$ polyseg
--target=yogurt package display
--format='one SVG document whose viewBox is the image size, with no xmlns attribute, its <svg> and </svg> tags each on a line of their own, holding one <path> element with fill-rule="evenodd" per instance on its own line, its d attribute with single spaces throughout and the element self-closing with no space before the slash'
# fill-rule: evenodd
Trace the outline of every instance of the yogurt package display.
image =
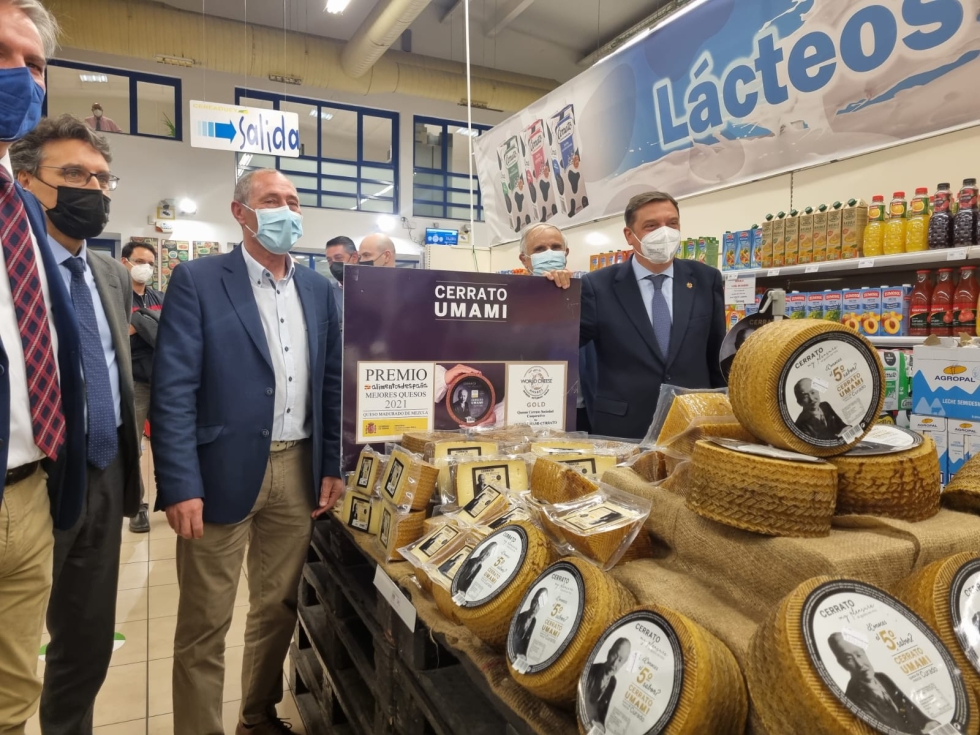
<svg viewBox="0 0 980 735">
<path fill-rule="evenodd" d="M 570 217 L 590 205 L 581 169 L 581 150 L 575 120 L 574 105 L 567 105 L 560 111 L 549 118 L 547 131 L 550 144 L 552 161 L 555 173 L 555 181 L 564 212 Z"/>
<path fill-rule="evenodd" d="M 523 131 L 522 138 L 525 162 L 525 179 L 532 206 L 532 221 L 545 222 L 558 212 L 558 196 L 555 183 L 555 178 L 552 174 L 551 149 L 548 144 L 543 121 L 536 120 Z"/>
</svg>

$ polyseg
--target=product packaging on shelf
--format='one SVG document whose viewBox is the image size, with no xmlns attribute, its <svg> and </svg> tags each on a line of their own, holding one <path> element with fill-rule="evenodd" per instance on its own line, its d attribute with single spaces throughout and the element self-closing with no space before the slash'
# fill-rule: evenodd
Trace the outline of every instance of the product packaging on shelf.
<svg viewBox="0 0 980 735">
<path fill-rule="evenodd" d="M 863 253 L 864 235 L 868 220 L 868 204 L 862 199 L 850 199 L 847 203 L 847 207 L 843 210 L 841 243 L 842 243 L 842 259 L 852 259 L 857 258 Z"/>
<path fill-rule="evenodd" d="M 813 249 L 814 251 L 813 260 L 816 263 L 828 261 L 827 248 L 827 227 L 828 215 L 826 205 L 820 205 L 814 214 L 813 223 Z"/>
<path fill-rule="evenodd" d="M 723 270 L 733 270 L 738 268 L 737 247 L 737 242 L 736 233 L 732 232 L 725 232 L 723 239 Z"/>
<path fill-rule="evenodd" d="M 803 319 L 807 317 L 807 294 L 798 292 L 792 292 L 786 295 L 785 304 L 786 317 L 790 319 Z"/>
<path fill-rule="evenodd" d="M 785 220 L 784 239 L 785 244 L 784 253 L 784 265 L 791 266 L 798 264 L 799 250 L 799 220 L 798 213 L 795 208 Z"/>
<path fill-rule="evenodd" d="M 980 348 L 960 347 L 955 339 L 942 339 L 942 345 L 916 345 L 913 351 L 914 368 L 912 388 L 913 408 L 916 414 L 943 417 L 966 421 L 980 421 Z"/>
<path fill-rule="evenodd" d="M 752 255 L 752 230 L 744 230 L 736 232 L 737 244 L 737 267 L 740 269 L 747 269 L 751 267 Z"/>
<path fill-rule="evenodd" d="M 947 420 L 948 448 L 948 472 L 951 480 L 963 466 L 967 460 L 976 454 L 980 453 L 980 422 L 955 420 Z"/>
<path fill-rule="evenodd" d="M 754 301 L 745 305 L 745 315 L 750 316 L 758 313 L 760 308 L 761 300 L 761 296 L 756 294 Z"/>
<path fill-rule="evenodd" d="M 806 317 L 809 319 L 824 319 L 824 304 L 825 296 L 824 292 L 811 292 L 806 295 Z"/>
<path fill-rule="evenodd" d="M 827 321 L 839 322 L 843 322 L 843 291 L 837 290 L 826 290 L 824 293 L 824 300 L 823 304 L 824 314 L 823 318 Z"/>
<path fill-rule="evenodd" d="M 842 204 L 836 201 L 827 214 L 827 261 L 834 261 L 841 260 L 842 254 L 842 237 L 843 215 Z"/>
<path fill-rule="evenodd" d="M 772 234 L 773 242 L 773 254 L 772 267 L 781 267 L 785 265 L 785 231 L 786 223 L 784 218 L 786 213 L 780 212 L 777 217 L 773 222 Z"/>
<path fill-rule="evenodd" d="M 750 229 L 751 243 L 751 255 L 750 268 L 755 269 L 762 268 L 762 261 L 763 229 L 757 226 Z"/>
<path fill-rule="evenodd" d="M 883 410 L 888 411 L 907 410 L 911 408 L 911 401 L 910 386 L 907 365 L 908 354 L 900 350 L 879 350 L 885 373 L 885 401 Z"/>
<path fill-rule="evenodd" d="M 799 215 L 799 245 L 798 264 L 808 264 L 814 261 L 814 247 L 813 230 L 814 216 L 812 207 L 807 207 L 804 212 Z"/>
<path fill-rule="evenodd" d="M 685 258 L 689 260 L 697 260 L 698 243 L 698 239 L 689 239 L 685 245 Z"/>
<path fill-rule="evenodd" d="M 936 445 L 940 468 L 941 478 L 941 484 L 945 486 L 950 479 L 949 470 L 949 461 L 947 419 L 942 417 L 928 416 L 912 413 L 910 417 L 910 429 L 917 432 L 931 437 Z"/>
<path fill-rule="evenodd" d="M 841 323 L 858 332 L 862 331 L 861 323 L 862 309 L 862 294 L 860 289 L 846 289 L 842 291 L 842 300 Z"/>
<path fill-rule="evenodd" d="M 881 289 L 881 334 L 888 336 L 904 336 L 908 334 L 909 324 L 909 314 L 911 287 L 906 285 L 899 287 L 886 287 Z"/>
<path fill-rule="evenodd" d="M 773 251 L 773 218 L 771 214 L 766 216 L 766 218 L 761 228 L 761 241 L 757 246 L 760 251 L 757 257 L 760 263 L 760 268 L 768 268 L 772 267 Z"/>
<path fill-rule="evenodd" d="M 882 288 L 863 288 L 861 291 L 861 333 L 867 336 L 878 336 L 882 334 L 881 324 L 882 312 Z"/>
</svg>

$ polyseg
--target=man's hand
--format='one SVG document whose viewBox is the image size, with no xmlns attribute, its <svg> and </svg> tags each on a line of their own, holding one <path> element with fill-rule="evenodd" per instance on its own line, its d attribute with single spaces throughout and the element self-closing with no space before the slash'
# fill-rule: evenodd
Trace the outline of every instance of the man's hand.
<svg viewBox="0 0 980 735">
<path fill-rule="evenodd" d="M 446 371 L 445 380 L 447 388 L 459 377 L 463 375 L 482 375 L 481 371 L 478 370 L 465 365 L 458 364 L 454 367 Z"/>
<path fill-rule="evenodd" d="M 129 335 L 131 336 L 136 334 L 136 330 L 134 326 L 131 323 L 129 326 Z"/>
<path fill-rule="evenodd" d="M 555 283 L 559 288 L 566 289 L 570 287 L 572 276 L 572 272 L 566 269 L 562 270 L 551 271 L 544 274 L 545 278 Z"/>
<path fill-rule="evenodd" d="M 332 509 L 343 493 L 344 489 L 344 483 L 342 479 L 331 477 L 326 477 L 322 479 L 320 497 L 318 507 L 312 513 L 312 518 L 316 519 Z"/>
<path fill-rule="evenodd" d="M 166 508 L 165 512 L 170 526 L 180 537 L 187 539 L 198 539 L 203 537 L 203 500 L 199 498 L 194 498 L 174 504 Z"/>
</svg>

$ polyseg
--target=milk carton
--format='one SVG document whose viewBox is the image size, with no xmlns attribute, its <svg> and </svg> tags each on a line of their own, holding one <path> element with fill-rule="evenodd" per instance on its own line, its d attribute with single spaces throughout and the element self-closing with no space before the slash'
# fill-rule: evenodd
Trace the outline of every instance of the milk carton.
<svg viewBox="0 0 980 735">
<path fill-rule="evenodd" d="M 861 316 L 863 312 L 862 305 L 862 293 L 861 289 L 843 289 L 842 306 L 842 314 L 841 323 L 857 332 L 861 333 Z"/>
<path fill-rule="evenodd" d="M 824 292 L 812 292 L 807 294 L 807 298 L 806 315 L 808 319 L 813 319 L 824 320 Z"/>
<path fill-rule="evenodd" d="M 813 262 L 817 263 L 824 262 L 828 259 L 827 254 L 827 225 L 828 215 L 826 205 L 820 205 L 814 214 L 813 219 Z"/>
<path fill-rule="evenodd" d="M 840 260 L 842 256 L 842 231 L 843 215 L 842 204 L 836 201 L 829 211 L 827 218 L 827 260 L 830 261 Z"/>
<path fill-rule="evenodd" d="M 773 216 L 769 213 L 763 223 L 761 230 L 761 237 L 760 252 L 758 257 L 761 268 L 768 268 L 772 267 L 773 259 Z"/>
<path fill-rule="evenodd" d="M 865 288 L 861 290 L 861 332 L 867 336 L 880 336 L 883 332 L 881 325 L 882 301 L 882 288 Z"/>
<path fill-rule="evenodd" d="M 735 233 L 731 232 L 726 232 L 723 237 L 723 261 L 722 270 L 733 270 L 737 268 L 737 237 Z"/>
<path fill-rule="evenodd" d="M 825 290 L 824 295 L 823 310 L 824 320 L 840 323 L 843 321 L 843 291 Z"/>
<path fill-rule="evenodd" d="M 530 195 L 533 221 L 545 222 L 559 212 L 558 195 L 553 176 L 553 166 L 550 146 L 547 140 L 544 123 L 539 119 L 531 123 L 522 133 L 526 181 Z"/>
<path fill-rule="evenodd" d="M 861 199 L 850 199 L 842 214 L 842 259 L 849 259 L 858 258 L 863 251 L 864 232 L 868 222 L 868 204 Z"/>
<path fill-rule="evenodd" d="M 798 261 L 799 247 L 799 238 L 800 222 L 797 210 L 793 209 L 785 221 L 784 240 L 785 244 L 784 251 L 784 263 L 788 266 L 796 265 Z"/>
<path fill-rule="evenodd" d="M 807 316 L 807 294 L 794 291 L 786 295 L 785 304 L 786 317 L 790 319 L 805 319 Z"/>
<path fill-rule="evenodd" d="M 575 116 L 574 105 L 569 104 L 548 119 L 546 132 L 550 146 L 551 160 L 560 201 L 563 211 L 571 218 L 589 205 L 582 168 L 581 152 Z"/>
<path fill-rule="evenodd" d="M 910 415 L 910 426 L 912 430 L 930 437 L 935 443 L 939 460 L 941 480 L 941 485 L 945 486 L 949 480 L 949 452 L 947 418 L 915 414 Z"/>
<path fill-rule="evenodd" d="M 744 230 L 736 233 L 737 239 L 737 268 L 742 269 L 747 269 L 751 267 L 752 255 L 752 230 Z"/>
<path fill-rule="evenodd" d="M 888 411 L 897 411 L 906 409 L 911 405 L 909 388 L 910 384 L 906 361 L 907 354 L 899 350 L 878 350 L 884 368 L 885 378 L 885 399 L 883 410 Z"/>
<path fill-rule="evenodd" d="M 905 285 L 898 288 L 882 288 L 881 318 L 881 333 L 888 336 L 904 336 L 908 334 L 909 322 L 909 309 L 911 286 Z"/>
<path fill-rule="evenodd" d="M 785 219 L 785 213 L 780 212 L 777 217 L 773 222 L 773 258 L 772 267 L 778 268 L 785 265 L 785 230 L 786 224 Z"/>
<path fill-rule="evenodd" d="M 755 225 L 751 230 L 751 256 L 750 267 L 753 269 L 758 269 L 763 267 L 761 261 L 763 241 L 763 229 Z"/>
<path fill-rule="evenodd" d="M 946 417 L 952 420 L 980 421 L 980 349 L 957 347 L 958 342 L 952 338 L 942 338 L 942 345 L 916 345 L 913 350 L 914 364 L 912 391 L 915 412 L 919 414 Z"/>
<path fill-rule="evenodd" d="M 980 453 L 980 422 L 964 421 L 949 418 L 947 422 L 948 450 L 948 475 L 951 480 L 969 459 L 975 454 Z"/>
</svg>

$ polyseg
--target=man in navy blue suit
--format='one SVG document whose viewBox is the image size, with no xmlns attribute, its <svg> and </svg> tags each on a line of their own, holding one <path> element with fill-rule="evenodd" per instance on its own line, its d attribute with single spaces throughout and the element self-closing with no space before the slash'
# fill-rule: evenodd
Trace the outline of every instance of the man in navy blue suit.
<svg viewBox="0 0 980 735">
<path fill-rule="evenodd" d="M 663 384 L 709 389 L 726 386 L 718 358 L 725 333 L 723 280 L 719 269 L 690 260 L 674 260 L 680 244 L 680 218 L 678 202 L 667 193 L 652 191 L 632 197 L 626 209 L 624 235 L 634 252 L 628 261 L 589 273 L 582 280 L 581 346 L 594 344 L 597 363 L 596 391 L 590 413 L 593 434 L 642 440 L 650 426 Z M 549 272 L 548 277 L 561 287 L 566 284 Z"/>
<path fill-rule="evenodd" d="M 42 688 L 35 672 L 43 622 L 52 583 L 53 528 L 69 529 L 79 516 L 85 483 L 85 438 L 83 397 L 79 359 L 79 332 L 72 305 L 47 242 L 44 213 L 37 200 L 14 183 L 8 153 L 9 145 L 29 133 L 39 122 L 44 94 L 46 60 L 56 49 L 57 23 L 38 0 L 0 1 L 0 175 L 0 378 L 0 456 L 5 474 L 0 497 L 0 732 L 21 732 L 36 709 Z"/>
<path fill-rule="evenodd" d="M 178 265 L 170 282 L 158 332 L 150 410 L 158 494 L 157 505 L 177 533 L 177 568 L 180 597 L 175 638 L 173 677 L 174 731 L 186 735 L 222 733 L 223 644 L 230 625 L 246 546 L 250 608 L 246 624 L 239 734 L 263 735 L 289 732 L 275 711 L 282 697 L 282 669 L 295 624 L 298 586 L 314 519 L 330 509 L 343 491 L 340 464 L 341 343 L 336 307 L 327 278 L 295 264 L 287 253 L 302 235 L 302 216 L 296 188 L 275 169 L 245 173 L 238 181 L 230 211 L 242 228 L 243 244 L 231 253 Z"/>
</svg>

